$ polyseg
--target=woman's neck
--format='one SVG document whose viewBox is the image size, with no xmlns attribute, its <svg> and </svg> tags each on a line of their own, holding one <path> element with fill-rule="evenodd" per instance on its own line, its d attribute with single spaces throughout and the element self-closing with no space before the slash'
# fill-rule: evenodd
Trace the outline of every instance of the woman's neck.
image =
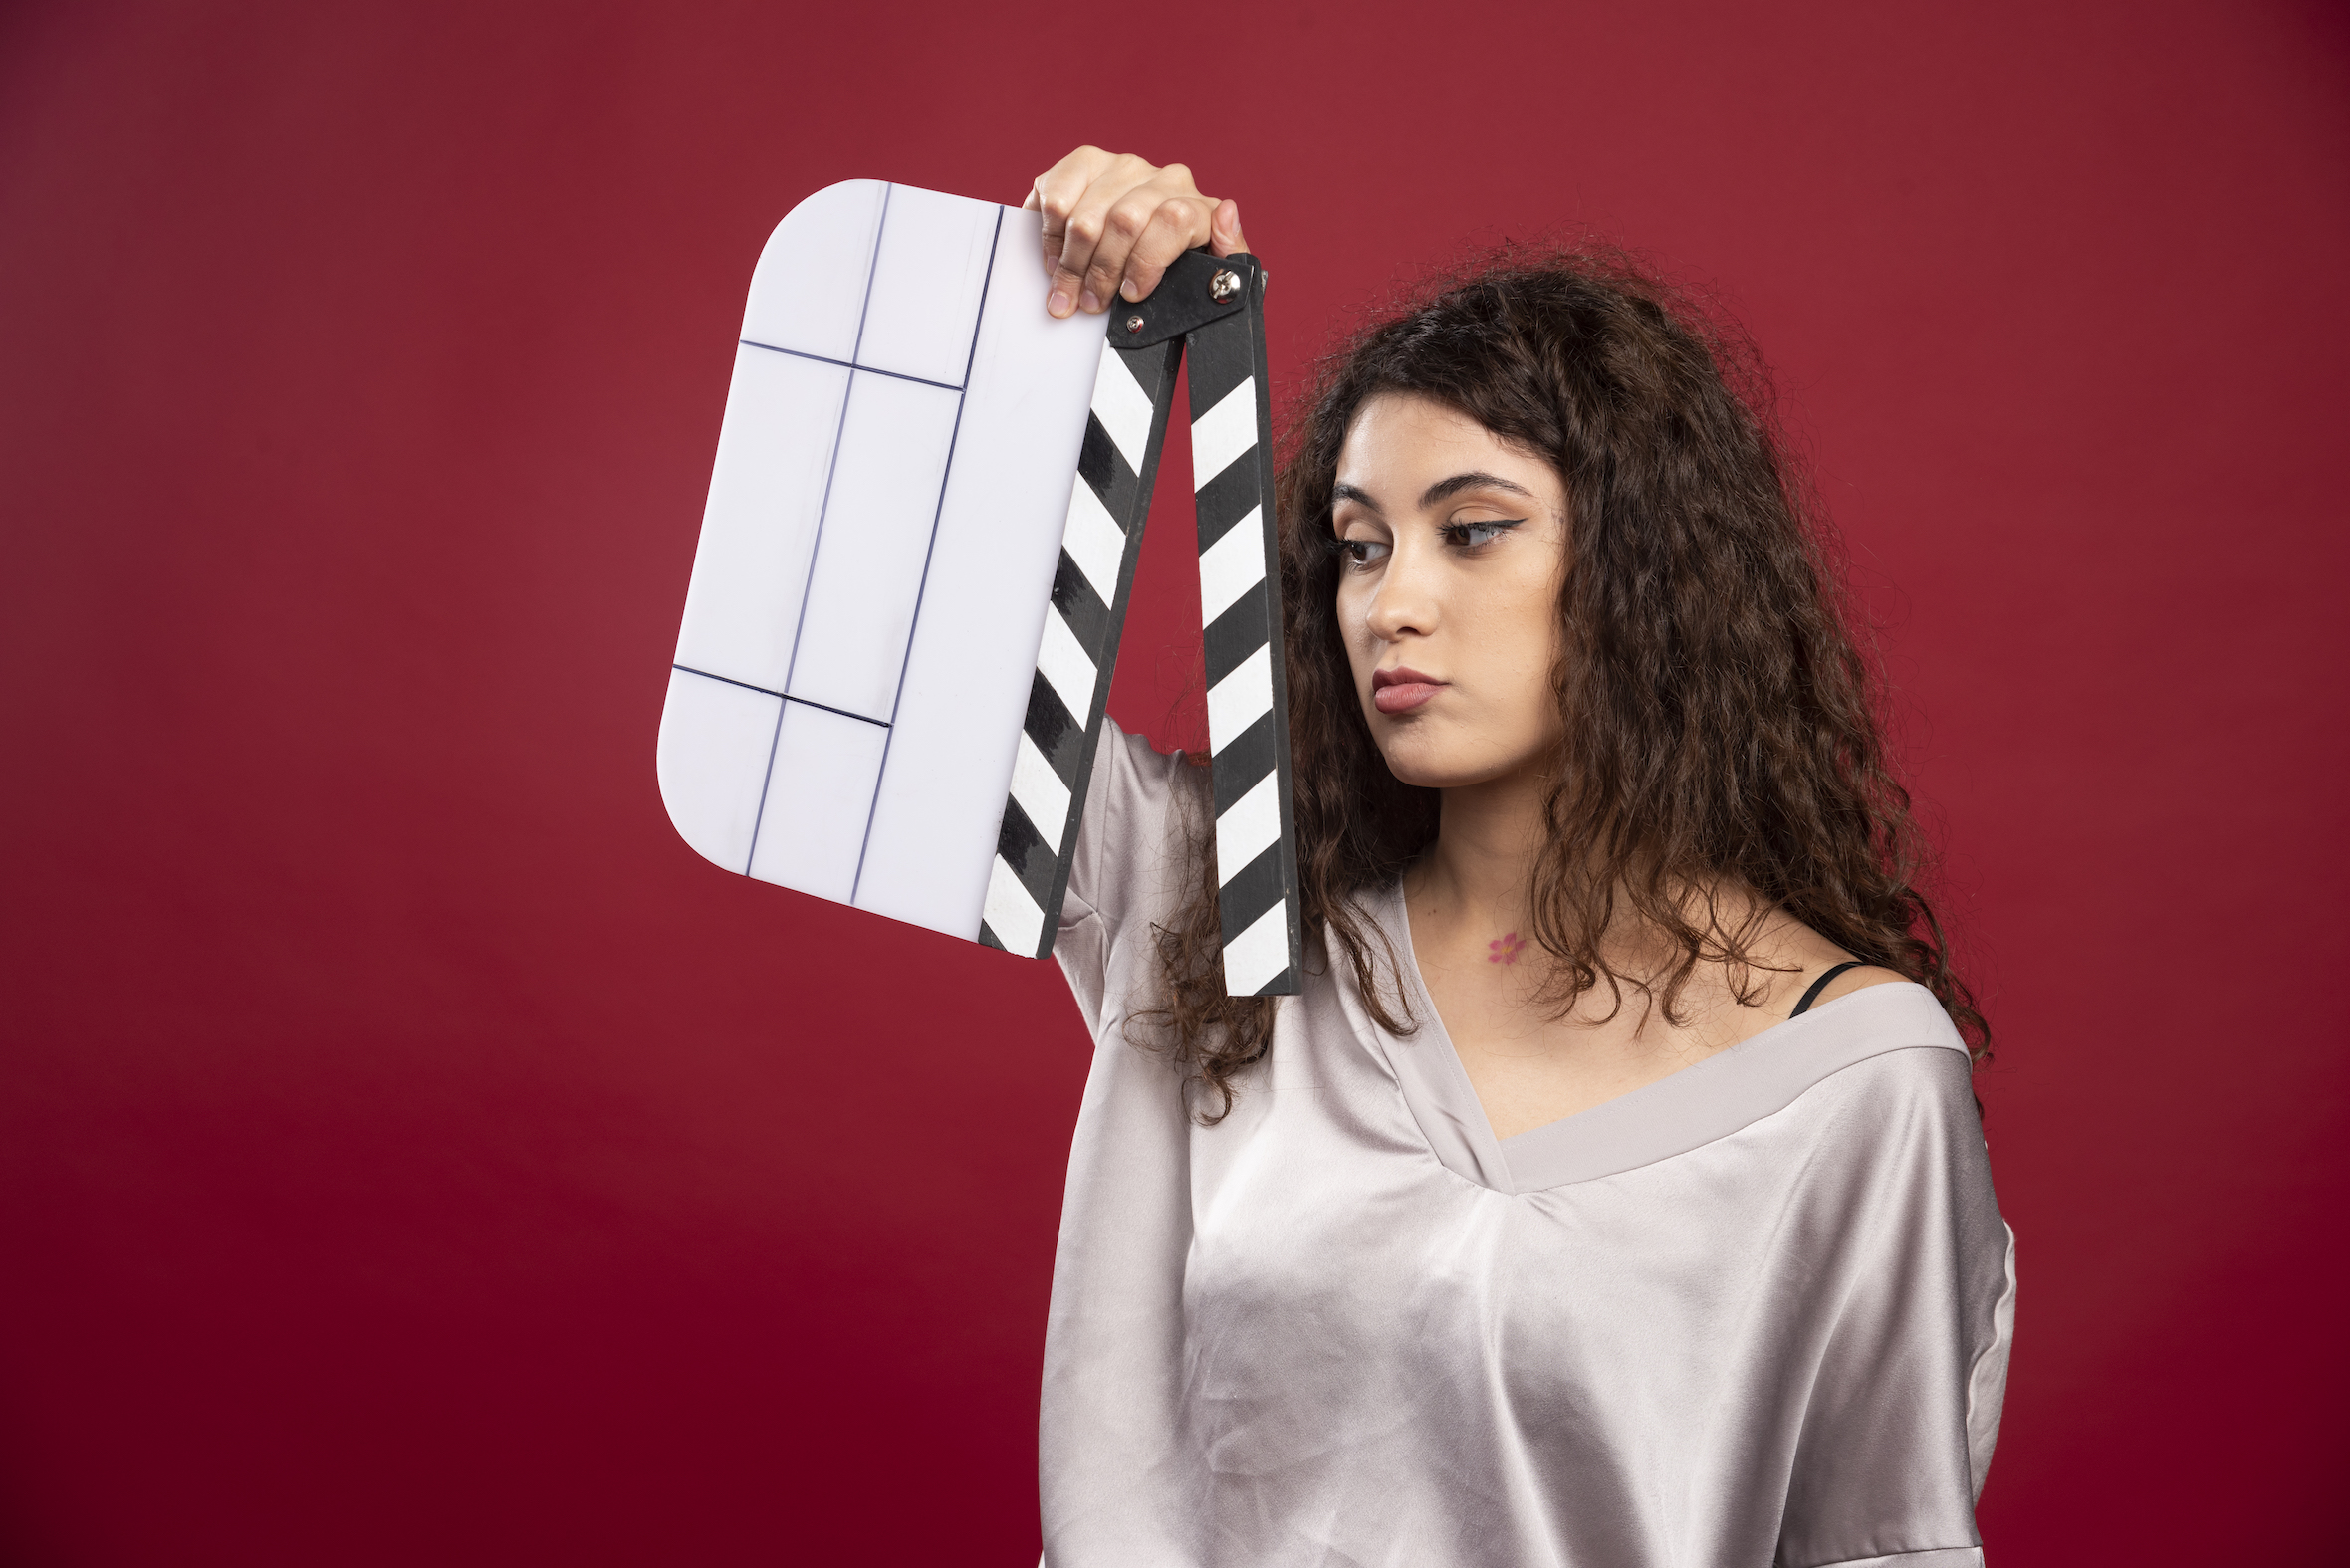
<svg viewBox="0 0 2350 1568">
<path fill-rule="evenodd" d="M 1446 788 L 1441 795 L 1438 837 L 1405 874 L 1404 892 L 1413 916 L 1433 936 L 1474 949 L 1493 948 L 1496 960 L 1516 967 L 1541 956 L 1529 946 L 1533 925 L 1529 896 L 1532 868 L 1548 836 L 1543 814 L 1550 781 L 1530 767 L 1479 784 Z M 1607 933 L 1603 958 L 1610 969 L 1625 979 L 1662 977 L 1683 962 L 1680 942 L 1619 908 L 1623 924 Z M 1752 894 L 1723 882 L 1707 882 L 1686 889 L 1684 915 L 1725 937 L 1763 937 L 1762 911 Z M 1530 975 L 1543 968 L 1538 962 L 1520 971 Z"/>
<path fill-rule="evenodd" d="M 1528 874 L 1545 838 L 1543 811 L 1548 782 L 1533 769 L 1524 769 L 1484 783 L 1448 788 L 1441 793 L 1439 829 L 1435 842 L 1406 875 L 1406 893 L 1415 908 L 1440 917 L 1448 927 L 1492 928 L 1497 936 L 1518 934 L 1526 923 Z"/>
</svg>

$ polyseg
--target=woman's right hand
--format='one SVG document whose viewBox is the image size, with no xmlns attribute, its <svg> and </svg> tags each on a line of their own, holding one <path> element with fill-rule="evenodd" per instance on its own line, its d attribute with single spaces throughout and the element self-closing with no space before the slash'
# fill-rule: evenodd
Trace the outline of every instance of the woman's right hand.
<svg viewBox="0 0 2350 1568">
<path fill-rule="evenodd" d="M 1105 311 L 1112 299 L 1139 300 L 1156 286 L 1168 265 L 1185 251 L 1205 244 L 1219 257 L 1246 250 L 1236 202 L 1202 195 L 1184 164 L 1157 167 L 1132 154 L 1113 154 L 1088 145 L 1071 152 L 1035 181 L 1023 209 L 1043 212 L 1045 260 L 1052 273 L 1047 309 L 1055 318 Z"/>
</svg>

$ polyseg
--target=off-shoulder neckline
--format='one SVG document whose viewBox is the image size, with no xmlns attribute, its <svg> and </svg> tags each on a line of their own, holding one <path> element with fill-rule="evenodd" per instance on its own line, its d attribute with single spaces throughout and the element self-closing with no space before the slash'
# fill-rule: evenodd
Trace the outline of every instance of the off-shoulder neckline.
<svg viewBox="0 0 2350 1568">
<path fill-rule="evenodd" d="M 1417 1026 L 1412 1036 L 1384 1038 L 1406 1099 L 1437 1157 L 1459 1176 L 1505 1193 L 1532 1192 L 1613 1175 L 1702 1147 L 1782 1109 L 1826 1077 L 1885 1052 L 1917 1048 L 1968 1049 L 1930 990 L 1909 981 L 1868 986 L 1771 1025 L 1749 1038 L 1614 1098 L 1503 1140 L 1497 1137 L 1421 977 L 1399 886 L 1389 886 L 1367 910 L 1393 942 L 1405 1001 Z"/>
</svg>

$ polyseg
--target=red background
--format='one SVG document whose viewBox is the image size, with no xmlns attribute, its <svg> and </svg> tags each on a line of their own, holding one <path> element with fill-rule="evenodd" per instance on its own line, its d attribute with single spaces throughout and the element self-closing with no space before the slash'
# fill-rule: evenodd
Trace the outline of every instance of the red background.
<svg viewBox="0 0 2350 1568">
<path fill-rule="evenodd" d="M 861 174 L 1005 199 L 1078 139 L 1188 160 L 1270 259 L 1275 376 L 1292 387 L 1328 336 L 1396 279 L 1475 243 L 1583 223 L 1632 243 L 1741 317 L 1772 362 L 1880 632 L 1912 778 L 1950 854 L 1948 899 L 1998 1032 L 1984 1090 L 2001 1199 L 2021 1237 L 2020 1339 L 1983 1525 L 1997 1564 L 2316 1562 L 2341 1529 L 2346 1124 L 2340 898 L 2350 28 L 2316 4 L 1338 6 L 1297 8 L 324 5 L 13 6 L 0 16 L 0 507 L 5 513 L 0 1056 L 0 1556 L 13 1565 L 1034 1561 L 1034 1405 L 1059 1182 L 1087 1046 L 1057 973 L 720 874 L 674 837 L 655 794 L 651 748 L 747 279 L 767 230 L 811 189 Z M 1182 496 L 1164 495 L 1113 710 L 1169 736 L 1189 660 Z"/>
</svg>

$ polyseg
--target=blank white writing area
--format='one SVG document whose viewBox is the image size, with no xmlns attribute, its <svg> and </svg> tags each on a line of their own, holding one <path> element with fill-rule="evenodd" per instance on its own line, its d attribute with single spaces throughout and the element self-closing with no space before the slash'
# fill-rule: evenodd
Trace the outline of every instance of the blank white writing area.
<svg viewBox="0 0 2350 1568">
<path fill-rule="evenodd" d="M 1104 335 L 1099 317 L 1049 318 L 1038 215 L 899 185 L 854 180 L 811 195 L 772 234 L 753 279 L 657 746 L 660 788 L 672 821 L 691 847 L 725 869 L 975 940 L 1043 634 Z"/>
</svg>

